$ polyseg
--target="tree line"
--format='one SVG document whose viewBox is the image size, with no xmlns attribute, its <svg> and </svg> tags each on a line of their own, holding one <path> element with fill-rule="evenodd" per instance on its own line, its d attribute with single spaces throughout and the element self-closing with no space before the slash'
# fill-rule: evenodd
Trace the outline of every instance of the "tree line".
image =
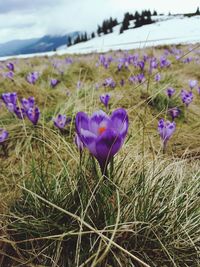
<svg viewBox="0 0 200 267">
<path fill-rule="evenodd" d="M 105 19 L 101 24 L 97 26 L 97 30 L 96 31 L 91 33 L 92 34 L 87 34 L 87 32 L 83 33 L 77 35 L 75 39 L 72 40 L 72 38 L 68 36 L 68 46 L 79 43 L 84 42 L 96 37 L 97 36 L 105 35 L 113 32 L 113 28 L 118 25 L 121 24 L 121 26 L 119 32 L 120 34 L 127 30 L 131 28 L 136 28 L 145 25 L 149 24 L 154 23 L 154 21 L 151 16 L 157 16 L 158 14 L 156 10 L 155 9 L 152 13 L 150 10 L 144 10 L 140 12 L 136 11 L 134 14 L 127 12 L 125 13 L 123 19 L 121 23 L 120 24 L 116 18 L 114 18 L 114 20 L 111 16 L 109 19 Z M 195 15 L 200 15 L 200 11 L 198 7 L 195 13 L 187 14 L 183 14 L 188 16 Z M 132 21 L 132 26 L 131 24 Z"/>
<path fill-rule="evenodd" d="M 113 28 L 118 25 L 120 24 L 116 18 L 114 18 L 114 20 L 111 16 L 109 19 L 105 19 L 102 23 L 102 24 L 97 26 L 97 28 L 96 32 L 92 32 L 90 35 L 85 32 L 85 33 L 78 34 L 74 40 L 73 41 L 71 37 L 68 38 L 68 46 L 79 43 L 84 42 L 96 37 L 97 36 L 105 35 L 113 32 Z M 153 23 L 153 19 L 152 21 L 151 16 L 152 15 L 150 10 L 145 10 L 140 13 L 136 11 L 134 15 L 129 13 L 130 12 L 125 13 L 122 21 L 122 25 L 120 29 L 120 33 L 124 32 L 123 31 L 128 29 L 130 24 L 130 21 L 135 20 L 135 27 L 139 27 L 143 25 Z M 154 17 L 155 15 L 156 17 L 157 13 L 155 10 L 153 13 Z"/>
</svg>

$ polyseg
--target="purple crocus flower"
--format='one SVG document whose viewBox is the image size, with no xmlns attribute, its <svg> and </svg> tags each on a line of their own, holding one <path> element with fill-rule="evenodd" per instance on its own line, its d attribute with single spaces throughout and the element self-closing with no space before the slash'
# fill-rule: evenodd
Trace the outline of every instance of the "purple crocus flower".
<svg viewBox="0 0 200 267">
<path fill-rule="evenodd" d="M 119 151 L 123 144 L 128 130 L 128 117 L 127 112 L 121 108 L 116 110 L 109 116 L 101 110 L 96 112 L 90 117 L 84 112 L 79 112 L 76 116 L 75 123 L 76 127 L 76 131 L 79 137 L 83 144 L 87 147 L 90 152 L 98 161 L 100 165 L 103 174 L 106 172 L 107 166 L 110 161 L 118 151 Z"/>
<path fill-rule="evenodd" d="M 100 55 L 99 57 L 99 61 L 102 66 L 106 69 L 107 69 L 112 61 L 112 57 L 110 57 L 107 59 L 104 55 Z"/>
<path fill-rule="evenodd" d="M 139 61 L 137 64 L 141 71 L 143 71 L 145 66 L 145 62 L 143 61 Z"/>
<path fill-rule="evenodd" d="M 39 119 L 40 115 L 40 111 L 38 107 L 31 107 L 33 108 L 29 108 L 26 112 L 28 119 L 35 125 L 36 125 Z"/>
<path fill-rule="evenodd" d="M 36 72 L 32 72 L 27 75 L 27 81 L 31 84 L 35 84 L 39 77 L 39 72 L 35 71 Z"/>
<path fill-rule="evenodd" d="M 106 59 L 104 55 L 100 55 L 99 58 L 99 62 L 103 65 L 106 60 Z"/>
<path fill-rule="evenodd" d="M 167 87 L 166 93 L 170 99 L 175 93 L 175 89 L 171 87 L 169 87 L 168 89 Z"/>
<path fill-rule="evenodd" d="M 14 108 L 14 112 L 16 116 L 20 119 L 22 119 L 26 117 L 26 112 L 24 108 L 21 108 L 17 106 Z"/>
<path fill-rule="evenodd" d="M 158 66 L 157 59 L 156 58 L 152 58 L 151 57 L 150 62 L 149 72 L 152 73 L 152 70 L 157 68 Z"/>
<path fill-rule="evenodd" d="M 173 122 L 163 120 L 165 119 L 160 119 L 158 123 L 158 131 L 163 143 L 163 150 L 165 153 L 166 146 L 169 139 L 170 139 L 174 132 L 176 128 L 176 124 L 173 120 Z"/>
<path fill-rule="evenodd" d="M 171 62 L 164 56 L 163 55 L 160 59 L 160 67 L 162 68 L 169 67 L 171 64 Z"/>
<path fill-rule="evenodd" d="M 192 57 L 188 57 L 184 59 L 183 58 L 183 63 L 186 63 L 184 64 L 189 63 L 194 59 Z"/>
<path fill-rule="evenodd" d="M 14 65 L 12 62 L 9 62 L 6 66 L 8 69 L 9 70 L 12 72 L 14 72 L 14 68 L 15 70 Z"/>
<path fill-rule="evenodd" d="M 105 106 L 107 110 L 109 102 L 110 98 L 110 95 L 108 94 L 104 94 L 100 96 L 100 100 Z"/>
<path fill-rule="evenodd" d="M 64 129 L 67 124 L 71 122 L 71 118 L 67 118 L 66 115 L 59 114 L 53 121 L 54 121 L 54 126 L 58 128 L 59 129 Z"/>
<path fill-rule="evenodd" d="M 143 73 L 141 73 L 137 75 L 137 81 L 140 83 L 142 83 L 145 77 Z"/>
<path fill-rule="evenodd" d="M 2 97 L 2 99 L 6 106 L 9 111 L 13 113 L 16 107 L 17 103 L 17 93 L 15 92 L 11 93 L 3 93 L 1 97 Z"/>
<path fill-rule="evenodd" d="M 28 99 L 24 98 L 21 99 L 21 103 L 23 107 L 25 110 L 26 111 L 31 108 L 33 108 L 35 104 L 35 98 L 33 97 L 29 97 Z"/>
<path fill-rule="evenodd" d="M 1 128 L 0 129 L 0 144 L 1 144 L 7 139 L 9 134 L 8 133 L 7 131 Z"/>
<path fill-rule="evenodd" d="M 157 73 L 155 76 L 155 81 L 158 82 L 161 80 L 161 77 L 160 73 Z"/>
<path fill-rule="evenodd" d="M 181 98 L 183 103 L 188 107 L 189 105 L 193 100 L 193 95 L 192 91 L 190 91 L 182 90 L 181 93 Z"/>
<path fill-rule="evenodd" d="M 169 108 L 168 112 L 170 116 L 171 116 L 173 121 L 174 121 L 175 118 L 179 117 L 179 116 L 181 112 L 181 110 L 177 107 L 175 107 L 170 109 Z"/>
<path fill-rule="evenodd" d="M 95 87 L 94 85 L 96 91 L 97 90 L 100 88 L 100 84 L 99 83 L 95 83 Z"/>
<path fill-rule="evenodd" d="M 149 58 L 150 57 L 146 54 L 144 54 L 143 57 L 144 62 L 146 62 Z"/>
<path fill-rule="evenodd" d="M 72 64 L 73 63 L 73 59 L 71 58 L 66 58 L 65 61 L 67 64 Z"/>
<path fill-rule="evenodd" d="M 50 84 L 52 88 L 56 87 L 60 82 L 59 80 L 55 79 L 51 79 Z"/>
<path fill-rule="evenodd" d="M 123 87 L 125 84 L 125 80 L 123 79 L 120 80 L 120 85 Z"/>
<path fill-rule="evenodd" d="M 12 80 L 13 80 L 14 76 L 14 72 L 10 71 L 3 74 L 4 77 L 9 79 Z"/>
<path fill-rule="evenodd" d="M 133 75 L 132 74 L 129 78 L 130 83 L 135 83 L 137 81 L 137 77 Z"/>
<path fill-rule="evenodd" d="M 197 80 L 191 80 L 190 79 L 189 84 L 191 90 L 195 87 L 196 87 L 198 83 Z"/>
<path fill-rule="evenodd" d="M 115 88 L 116 84 L 114 80 L 110 77 L 111 78 L 106 78 L 103 84 L 104 87 L 109 87 L 113 89 Z"/>
<path fill-rule="evenodd" d="M 77 82 L 77 89 L 81 89 L 82 85 L 82 83 L 79 79 Z"/>
<path fill-rule="evenodd" d="M 125 61 L 124 65 L 126 70 L 127 68 L 128 70 L 129 64 L 129 62 L 127 61 Z"/>
<path fill-rule="evenodd" d="M 118 71 L 122 71 L 121 70 L 123 66 L 123 63 L 121 61 L 118 65 Z"/>
<path fill-rule="evenodd" d="M 17 93 L 15 92 L 11 92 L 13 93 L 4 93 L 2 94 L 2 98 L 3 102 L 7 105 L 7 104 L 12 103 L 14 105 L 18 104 L 17 103 Z"/>
</svg>

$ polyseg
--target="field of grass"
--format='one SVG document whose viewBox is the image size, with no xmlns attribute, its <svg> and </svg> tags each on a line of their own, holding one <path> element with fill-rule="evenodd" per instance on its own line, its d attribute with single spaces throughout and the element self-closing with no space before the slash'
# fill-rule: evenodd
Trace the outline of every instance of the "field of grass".
<svg viewBox="0 0 200 267">
<path fill-rule="evenodd" d="M 66 56 L 42 57 L 14 60 L 0 63 L 0 94 L 16 91 L 18 98 L 16 105 L 20 105 L 20 99 L 33 96 L 41 113 L 37 125 L 33 125 L 26 117 L 19 119 L 13 112 L 9 112 L 2 100 L 0 106 L 0 128 L 7 130 L 10 136 L 0 145 L 0 267 L 21 266 L 42 267 L 99 267 L 196 267 L 200 266 L 200 109 L 200 92 L 197 85 L 193 90 L 193 100 L 187 108 L 181 99 L 180 93 L 183 88 L 190 91 L 189 80 L 200 80 L 200 47 L 194 46 L 160 47 L 125 52 L 120 51 L 104 54 L 105 58 L 100 60 L 98 54 Z M 110 114 L 117 108 L 124 108 L 127 112 L 129 120 L 129 128 L 124 144 L 108 165 L 107 172 L 102 175 L 98 162 L 86 147 L 80 152 L 74 143 L 76 114 L 81 111 L 90 114 L 101 109 Z M 163 154 L 162 141 L 158 132 L 158 121 L 162 118 L 172 121 L 168 109 L 178 107 L 182 113 L 175 119 L 176 128 Z M 53 120 L 58 114 L 64 114 L 72 119 L 62 131 L 55 127 Z M 39 77 L 35 84 L 28 83 L 26 79 L 29 72 L 39 71 Z M 107 92 L 111 95 L 108 109 L 100 102 L 99 96 Z M 15 67 L 13 79 L 4 76 L 9 71 L 5 65 L 11 61 Z M 145 77 L 141 82 L 131 82 L 129 78 L 143 72 Z M 160 60 L 163 55 L 171 62 L 170 66 L 160 67 Z M 104 85 L 106 79 L 111 77 L 116 84 L 112 87 Z M 166 90 L 172 86 L 176 91 L 170 99 L 167 95 Z M 143 59 L 145 54 L 146 59 L 144 71 L 136 64 Z M 159 64 L 149 72 L 149 65 L 152 58 Z M 52 78 L 59 80 L 59 84 L 53 88 L 49 83 Z M 156 82 L 155 77 L 159 72 L 161 79 Z M 118 64 L 123 61 L 123 65 L 119 71 Z"/>
</svg>

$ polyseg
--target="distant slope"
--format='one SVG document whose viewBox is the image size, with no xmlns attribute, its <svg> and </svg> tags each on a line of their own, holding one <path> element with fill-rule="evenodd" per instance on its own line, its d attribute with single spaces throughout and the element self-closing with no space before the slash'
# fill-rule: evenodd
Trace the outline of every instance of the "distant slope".
<svg viewBox="0 0 200 267">
<path fill-rule="evenodd" d="M 69 36 L 73 39 L 77 36 L 79 32 L 74 32 L 61 36 L 53 36 L 47 35 L 41 38 L 30 39 L 24 40 L 16 40 L 12 41 L 2 44 L 0 44 L 0 56 L 8 56 L 13 55 L 28 54 L 45 52 L 54 51 L 59 47 L 63 45 L 67 45 Z"/>
<path fill-rule="evenodd" d="M 15 40 L 0 44 L 0 56 L 4 56 L 13 55 L 17 53 L 18 55 L 17 51 L 19 51 L 25 47 L 31 45 L 32 45 L 38 41 L 40 39 L 36 38 L 35 39 L 21 40 Z"/>
<path fill-rule="evenodd" d="M 42 52 L 54 51 L 59 47 L 63 45 L 67 45 L 68 43 L 68 39 L 69 37 L 73 39 L 77 36 L 79 32 L 74 32 L 66 35 L 60 36 L 53 36 L 47 35 L 41 38 L 36 42 L 31 44 L 30 45 L 25 47 L 20 50 L 18 50 L 18 54 L 28 54 Z"/>
</svg>

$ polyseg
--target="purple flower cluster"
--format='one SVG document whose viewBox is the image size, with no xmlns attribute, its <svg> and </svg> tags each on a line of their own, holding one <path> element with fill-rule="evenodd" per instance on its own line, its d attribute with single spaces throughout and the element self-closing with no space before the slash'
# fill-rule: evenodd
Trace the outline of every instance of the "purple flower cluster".
<svg viewBox="0 0 200 267">
<path fill-rule="evenodd" d="M 103 83 L 104 88 L 105 87 L 109 87 L 113 89 L 116 87 L 116 83 L 110 76 L 108 79 L 107 77 Z"/>
<path fill-rule="evenodd" d="M 19 119 L 23 119 L 27 116 L 28 119 L 35 125 L 36 125 L 38 121 L 40 116 L 40 112 L 38 107 L 35 107 L 35 102 L 34 97 L 29 97 L 28 99 L 24 98 L 21 99 L 21 103 L 22 107 L 19 107 L 17 101 L 17 93 L 15 92 L 11 93 L 3 93 L 2 95 L 2 99 L 5 104 L 7 108 L 10 112 L 15 114 Z"/>
<path fill-rule="evenodd" d="M 170 67 L 171 63 L 166 57 L 167 56 L 161 56 L 160 61 L 160 67 L 163 68 Z"/>
<path fill-rule="evenodd" d="M 99 64 L 102 65 L 106 70 L 108 68 L 113 60 L 113 59 L 110 55 L 107 59 L 104 55 L 100 55 L 99 58 Z"/>
</svg>

